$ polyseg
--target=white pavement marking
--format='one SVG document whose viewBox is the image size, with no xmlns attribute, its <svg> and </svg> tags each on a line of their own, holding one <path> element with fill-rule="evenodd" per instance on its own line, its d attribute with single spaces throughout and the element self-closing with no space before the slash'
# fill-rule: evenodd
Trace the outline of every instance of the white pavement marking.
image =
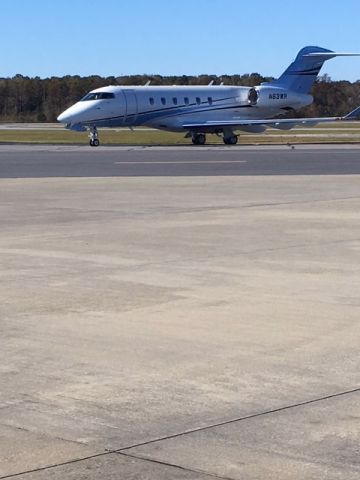
<svg viewBox="0 0 360 480">
<path fill-rule="evenodd" d="M 165 165 L 170 164 L 212 164 L 244 164 L 249 162 L 242 160 L 205 160 L 189 161 L 185 160 L 173 161 L 169 161 L 163 160 L 165 161 L 130 161 L 118 162 L 114 162 L 114 165 L 135 164 L 147 164 L 151 165 L 156 164 L 161 164 Z"/>
</svg>

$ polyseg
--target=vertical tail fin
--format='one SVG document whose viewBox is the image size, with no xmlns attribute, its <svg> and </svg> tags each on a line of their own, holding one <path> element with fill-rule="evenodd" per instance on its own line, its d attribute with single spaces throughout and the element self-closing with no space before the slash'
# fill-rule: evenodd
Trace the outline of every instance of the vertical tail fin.
<svg viewBox="0 0 360 480">
<path fill-rule="evenodd" d="M 299 93 L 309 93 L 325 61 L 338 56 L 349 56 L 358 55 L 360 54 L 344 53 L 337 53 L 320 47 L 312 46 L 307 46 L 300 50 L 295 60 L 289 66 L 279 78 L 279 79 L 270 84 L 280 86 Z"/>
</svg>

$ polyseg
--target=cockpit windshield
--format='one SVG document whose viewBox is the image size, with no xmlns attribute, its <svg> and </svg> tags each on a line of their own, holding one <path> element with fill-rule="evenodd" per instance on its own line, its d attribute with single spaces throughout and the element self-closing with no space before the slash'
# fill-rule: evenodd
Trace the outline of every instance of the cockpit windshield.
<svg viewBox="0 0 360 480">
<path fill-rule="evenodd" d="M 115 97 L 114 93 L 106 92 L 91 92 L 81 99 L 81 101 L 90 101 L 97 100 L 110 99 L 114 99 Z"/>
</svg>

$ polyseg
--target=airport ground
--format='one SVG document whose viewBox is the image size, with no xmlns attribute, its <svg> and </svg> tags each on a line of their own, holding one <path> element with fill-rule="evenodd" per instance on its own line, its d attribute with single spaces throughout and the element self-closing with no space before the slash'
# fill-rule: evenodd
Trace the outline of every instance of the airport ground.
<svg viewBox="0 0 360 480">
<path fill-rule="evenodd" d="M 27 480 L 199 479 L 354 480 L 360 477 L 360 360 L 359 356 L 360 280 L 360 147 L 350 145 L 278 147 L 115 147 L 0 145 L 0 332 L 0 478 Z"/>
</svg>

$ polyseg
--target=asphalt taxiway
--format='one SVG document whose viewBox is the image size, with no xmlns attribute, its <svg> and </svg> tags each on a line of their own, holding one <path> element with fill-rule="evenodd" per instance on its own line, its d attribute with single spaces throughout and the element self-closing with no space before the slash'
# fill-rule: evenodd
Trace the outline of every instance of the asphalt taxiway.
<svg viewBox="0 0 360 480">
<path fill-rule="evenodd" d="M 0 150 L 0 478 L 18 478 L 22 480 L 69 479 L 259 479 L 359 479 L 360 391 L 359 327 L 360 307 L 360 148 L 347 146 L 255 147 L 111 147 L 107 148 L 1 145 Z"/>
<path fill-rule="evenodd" d="M 0 178 L 105 177 L 122 177 L 213 176 L 310 175 L 360 174 L 360 146 L 341 146 L 337 145 L 323 146 L 311 146 L 303 145 L 251 147 L 239 146 L 224 147 L 220 146 L 196 147 L 191 146 L 179 147 L 106 147 L 92 148 L 85 146 L 58 147 L 54 146 L 23 146 L 1 145 L 0 150 Z"/>
</svg>

